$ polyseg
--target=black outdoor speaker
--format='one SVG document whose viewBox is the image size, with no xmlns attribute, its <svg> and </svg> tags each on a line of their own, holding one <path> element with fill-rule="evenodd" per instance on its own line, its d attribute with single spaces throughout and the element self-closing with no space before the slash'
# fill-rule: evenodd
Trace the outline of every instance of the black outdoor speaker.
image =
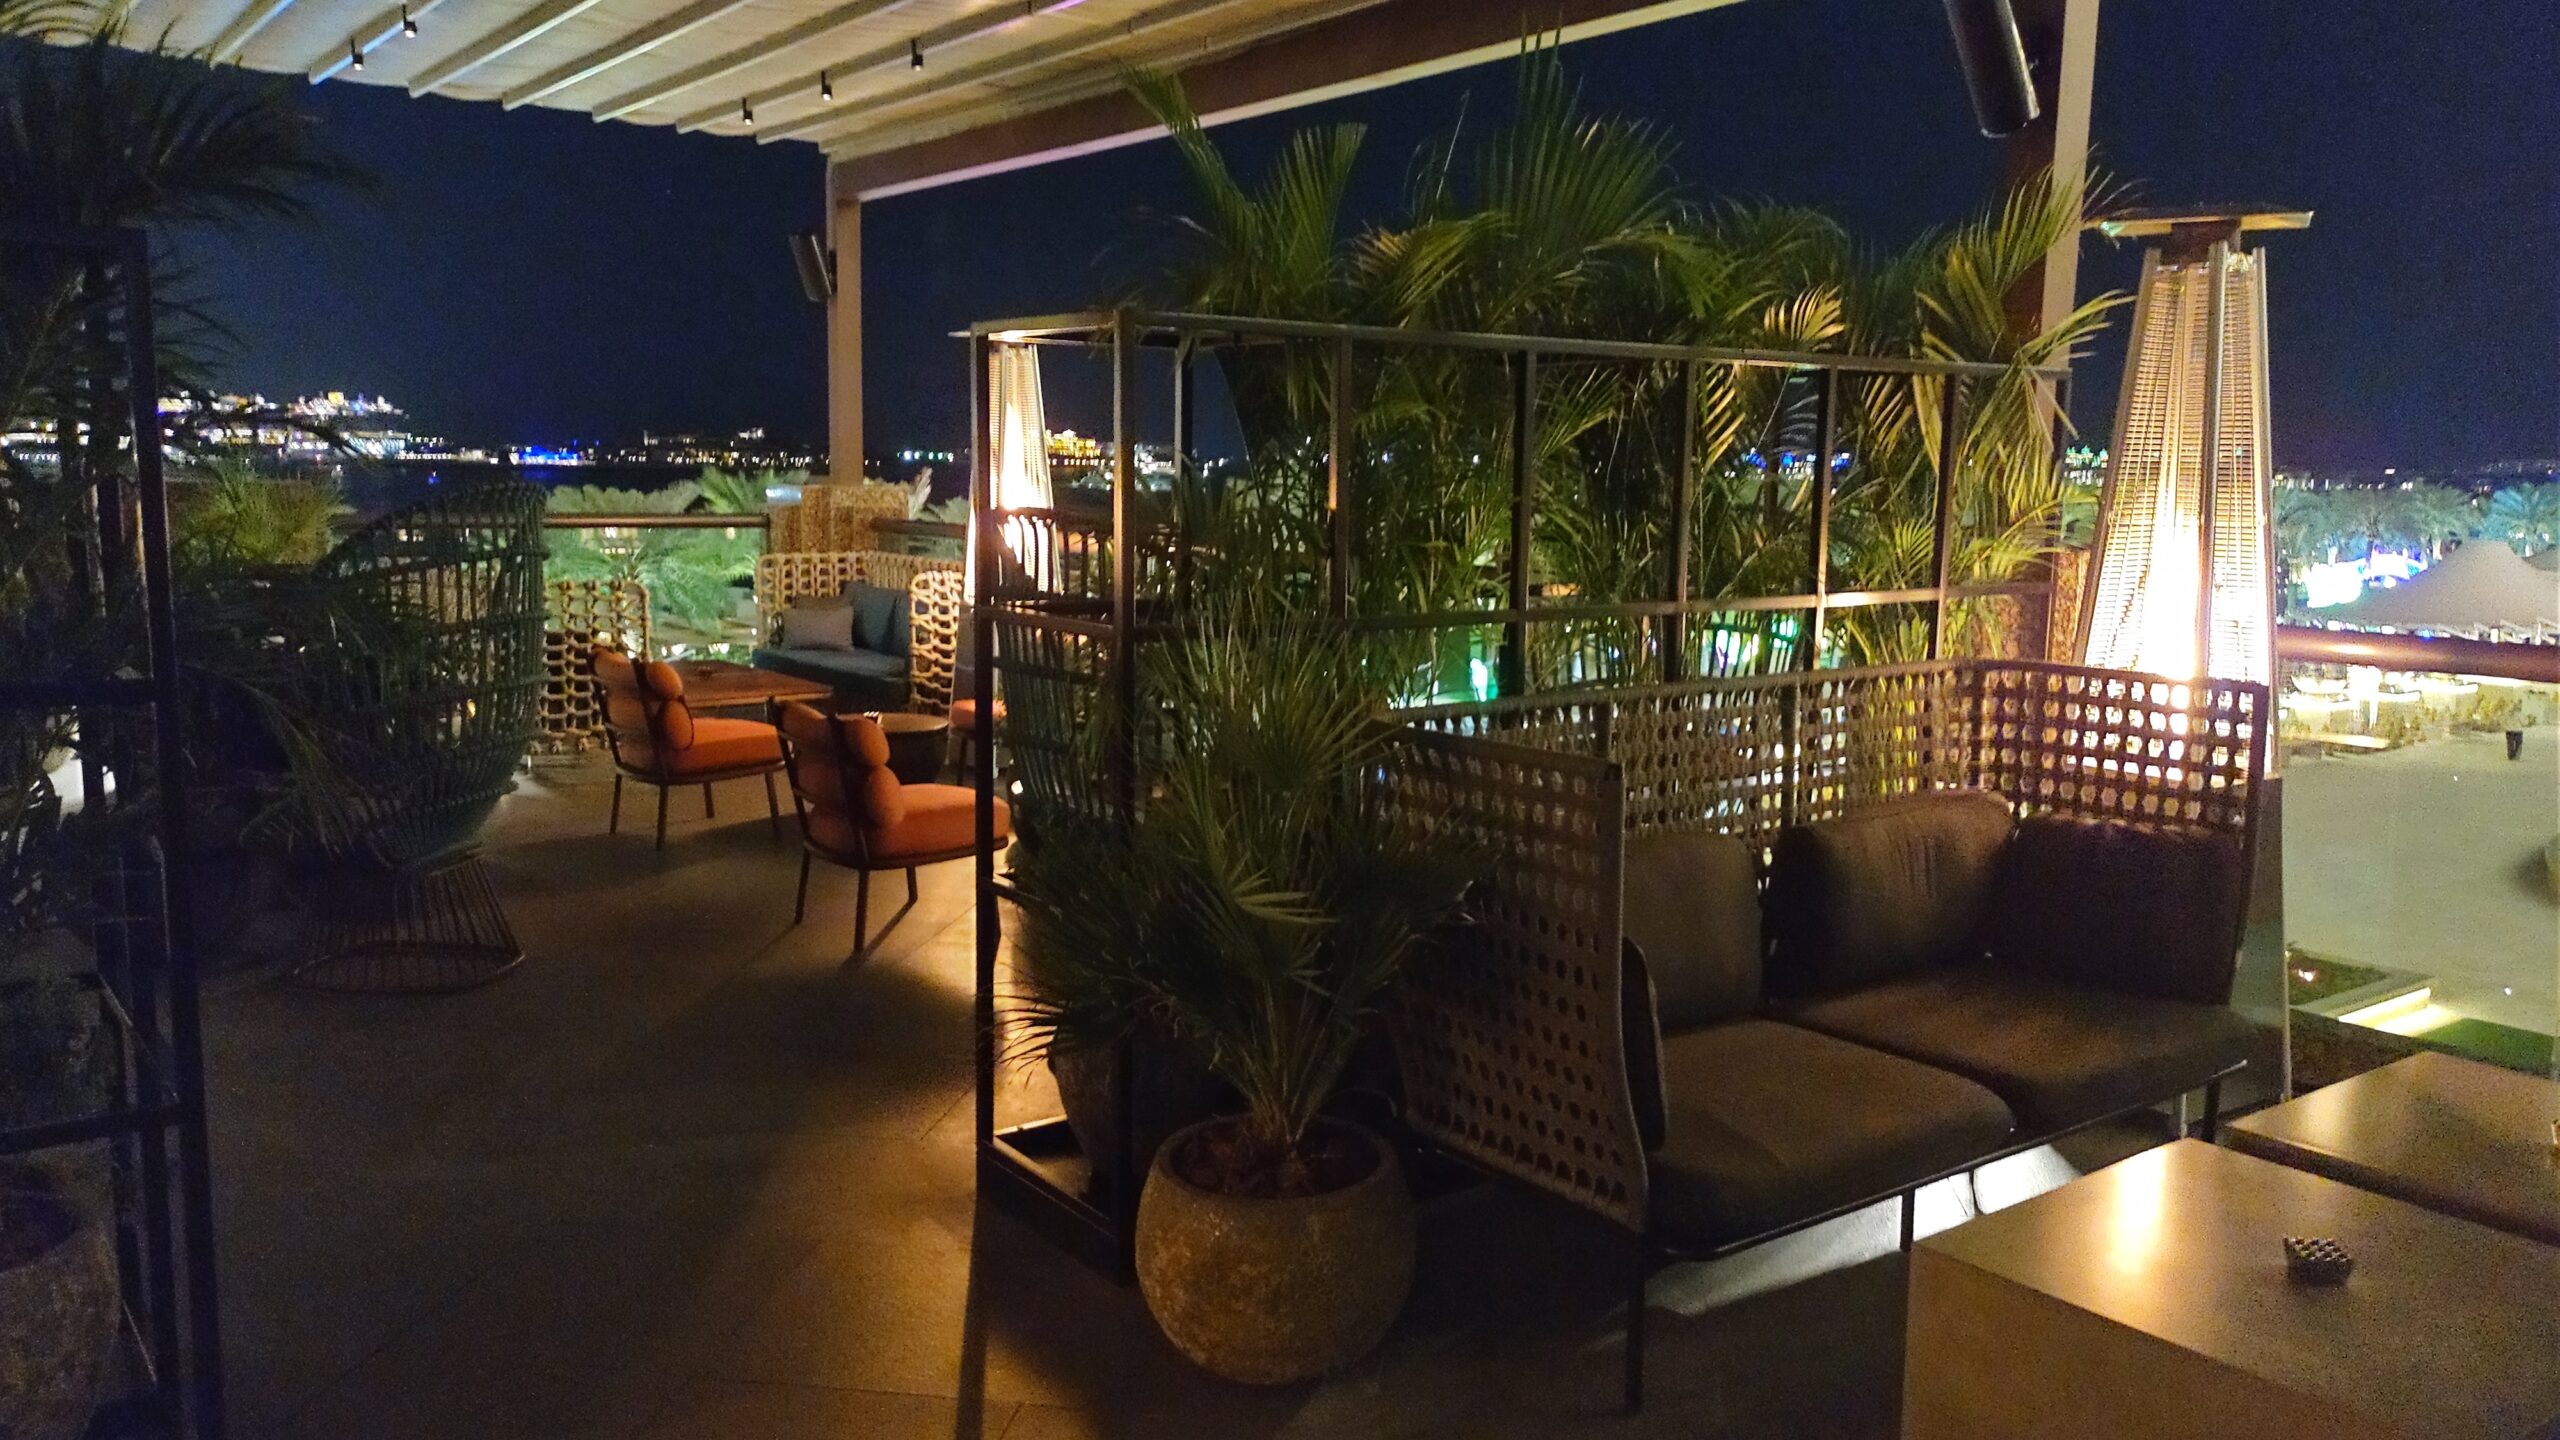
<svg viewBox="0 0 2560 1440">
<path fill-rule="evenodd" d="M 2016 133 L 2037 119 L 2040 112 L 2024 48 L 2010 0 L 1943 0 L 1979 129 L 1988 137 L 2001 137 Z"/>
<path fill-rule="evenodd" d="M 833 297 L 834 281 L 829 254 L 816 231 L 802 231 L 789 236 L 790 247 L 804 293 L 813 303 L 825 304 Z"/>
</svg>

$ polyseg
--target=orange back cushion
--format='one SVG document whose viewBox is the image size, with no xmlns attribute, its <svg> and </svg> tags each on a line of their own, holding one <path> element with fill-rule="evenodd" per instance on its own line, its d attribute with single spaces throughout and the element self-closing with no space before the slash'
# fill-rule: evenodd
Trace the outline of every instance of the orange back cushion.
<svg viewBox="0 0 2560 1440">
<path fill-rule="evenodd" d="M 887 739 L 876 722 L 859 715 L 831 717 L 796 701 L 781 707 L 780 727 L 791 743 L 791 784 L 804 805 L 825 811 L 867 831 L 897 824 L 907 809 L 896 776 L 887 769 L 888 751 Z"/>
</svg>

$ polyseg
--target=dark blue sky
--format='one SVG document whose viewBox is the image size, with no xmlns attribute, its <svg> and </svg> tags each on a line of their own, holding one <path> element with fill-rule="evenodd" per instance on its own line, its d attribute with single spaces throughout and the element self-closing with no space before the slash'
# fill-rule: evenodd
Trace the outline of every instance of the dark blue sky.
<svg viewBox="0 0 2560 1440">
<path fill-rule="evenodd" d="M 331 136 L 383 179 L 380 194 L 331 201 L 320 226 L 195 247 L 204 285 L 243 340 L 230 378 L 274 392 L 348 386 L 391 393 L 426 427 L 477 440 L 619 439 L 649 427 L 824 432 L 821 313 L 800 297 L 781 237 L 818 221 L 822 168 L 814 152 L 335 85 L 311 97 Z M 2560 453 L 2560 94 L 2560 9 L 2543 0 L 2418 7 L 2401 0 L 2115 0 L 2104 9 L 2094 131 L 2101 164 L 2156 202 L 2238 197 L 2315 209 L 2313 230 L 2272 240 L 2276 434 L 2279 463 L 2346 465 Z M 1566 60 L 1594 103 L 1668 125 L 1693 192 L 1816 203 L 1880 246 L 1964 217 L 1996 183 L 2000 147 L 1974 135 L 1935 0 L 1752 0 L 1725 9 L 1569 48 Z M 1158 143 L 872 204 L 865 229 L 871 445 L 955 441 L 966 424 L 960 353 L 947 332 L 974 319 L 1075 308 L 1115 294 L 1138 259 L 1143 212 L 1184 208 L 1189 198 L 1170 150 Z M 1489 67 L 1221 129 L 1218 138 L 1249 169 L 1297 125 L 1353 119 L 1371 127 L 1353 215 L 1392 215 L 1408 156 L 1470 96 L 1479 108 L 1508 96 L 1508 67 Z M 2082 418 L 2105 423 L 2121 332 L 2080 380 Z M 2131 286 L 2136 254 L 2091 241 L 2083 288 Z"/>
</svg>

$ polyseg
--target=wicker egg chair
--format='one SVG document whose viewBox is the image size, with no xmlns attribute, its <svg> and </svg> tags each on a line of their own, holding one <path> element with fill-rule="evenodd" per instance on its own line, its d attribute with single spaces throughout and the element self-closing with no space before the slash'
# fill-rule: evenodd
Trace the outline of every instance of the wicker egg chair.
<svg viewBox="0 0 2560 1440">
<path fill-rule="evenodd" d="M 319 842 L 318 882 L 313 887 L 314 943 L 295 975 L 305 985 L 334 990 L 422 993 L 467 989 L 506 974 L 523 956 L 474 847 L 483 825 L 512 780 L 538 727 L 544 681 L 543 490 L 509 480 L 462 484 L 365 525 L 320 562 L 324 572 L 346 582 L 403 637 L 388 656 L 348 646 L 314 658 L 313 692 L 342 718 L 332 823 Z"/>
</svg>

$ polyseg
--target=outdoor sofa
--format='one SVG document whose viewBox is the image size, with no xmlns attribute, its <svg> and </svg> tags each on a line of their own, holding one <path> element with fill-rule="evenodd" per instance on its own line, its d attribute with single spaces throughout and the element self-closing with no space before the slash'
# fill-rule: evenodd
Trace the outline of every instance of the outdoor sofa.
<svg viewBox="0 0 2560 1440">
<path fill-rule="evenodd" d="M 906 590 L 855 579 L 834 596 L 801 598 L 780 611 L 765 642 L 751 657 L 753 666 L 833 687 L 837 711 L 903 710 L 908 706 L 913 632 L 910 597 Z"/>
<path fill-rule="evenodd" d="M 1465 704 L 1422 712 L 1388 776 L 1388 801 L 1412 820 L 1498 858 L 1470 899 L 1471 924 L 1417 967 L 1392 1012 L 1407 1128 L 1425 1145 L 1616 1224 L 1633 1240 L 1625 1381 L 1628 1407 L 1641 1404 L 1645 1281 L 1664 1261 L 1720 1257 L 1899 1196 L 1907 1244 L 1916 1189 L 2108 1118 L 2206 1090 L 2206 1131 L 2218 1122 L 2219 1082 L 2260 1052 L 2262 1035 L 2228 1005 L 2246 905 L 2266 735 L 2264 687 L 2234 681 L 2182 682 L 2031 661 L 1944 661 Z"/>
</svg>

